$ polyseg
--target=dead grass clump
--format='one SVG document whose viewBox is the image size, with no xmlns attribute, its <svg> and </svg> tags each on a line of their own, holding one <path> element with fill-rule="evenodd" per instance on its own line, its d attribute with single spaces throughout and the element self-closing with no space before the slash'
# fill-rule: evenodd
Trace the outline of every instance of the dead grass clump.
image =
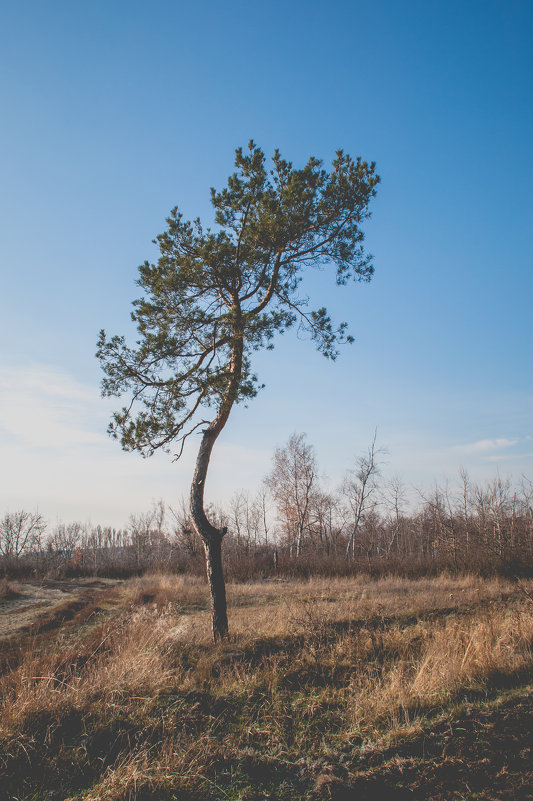
<svg viewBox="0 0 533 801">
<path fill-rule="evenodd" d="M 104 776 L 85 797 L 85 801 L 124 801 L 137 798 L 138 790 L 148 785 L 151 790 L 152 780 L 150 768 L 150 748 L 145 748 L 122 758 L 114 768 L 108 770 Z"/>
<path fill-rule="evenodd" d="M 185 628 L 169 607 L 162 610 L 142 608 L 133 612 L 112 635 L 105 655 L 87 668 L 84 680 L 86 691 L 111 701 L 126 694 L 145 694 L 152 697 L 165 688 L 171 679 L 177 677 L 171 658 L 171 652 L 174 645 L 184 634 Z"/>
<path fill-rule="evenodd" d="M 84 797 L 84 801 L 131 801 L 146 794 L 159 797 L 159 793 L 166 791 L 175 793 L 181 791 L 184 797 L 190 797 L 193 792 L 196 798 L 209 795 L 201 792 L 214 783 L 205 776 L 219 752 L 219 746 L 207 732 L 193 740 L 168 737 L 156 746 L 142 746 L 132 753 L 122 756 L 113 767 L 109 768 L 102 778 Z"/>
<path fill-rule="evenodd" d="M 3 678 L 0 683 L 0 691 L 3 698 L 0 708 L 0 735 L 4 735 L 21 725 L 26 718 L 44 711 L 57 712 L 68 709 L 85 709 L 97 700 L 113 705 L 119 697 L 135 697 L 137 704 L 143 696 L 148 702 L 177 677 L 177 668 L 172 656 L 177 644 L 188 637 L 186 624 L 168 607 L 163 610 L 143 608 L 132 611 L 109 623 L 96 627 L 85 636 L 64 645 L 57 639 L 45 654 L 27 653 L 18 668 Z"/>
<path fill-rule="evenodd" d="M 369 662 L 368 653 L 362 674 L 352 679 L 350 707 L 353 733 L 367 736 L 376 727 L 395 727 L 412 722 L 414 717 L 457 697 L 460 692 L 484 688 L 498 676 L 509 676 L 532 666 L 533 616 L 529 608 L 523 607 L 485 609 L 481 612 L 462 619 L 451 617 L 443 622 L 419 625 L 408 631 L 397 630 L 396 659 L 383 659 L 383 664 Z M 394 640 L 394 631 L 389 631 L 387 637 Z"/>
<path fill-rule="evenodd" d="M 533 615 L 527 608 L 493 609 L 488 609 L 466 621 L 450 620 L 441 628 L 436 630 L 429 644 L 412 683 L 412 691 L 422 698 L 440 697 L 444 693 L 452 696 L 459 687 L 469 686 L 480 680 L 484 682 L 496 674 L 513 674 L 531 663 L 531 645 L 533 641 Z"/>
<path fill-rule="evenodd" d="M 16 582 L 9 580 L 4 577 L 0 579 L 0 602 L 9 600 L 17 597 L 21 594 L 21 590 L 20 585 Z"/>
</svg>

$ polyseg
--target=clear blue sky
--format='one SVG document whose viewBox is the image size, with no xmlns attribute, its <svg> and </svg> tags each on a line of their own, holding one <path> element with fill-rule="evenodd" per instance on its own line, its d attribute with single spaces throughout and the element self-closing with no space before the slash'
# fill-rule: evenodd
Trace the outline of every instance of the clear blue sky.
<svg viewBox="0 0 533 801">
<path fill-rule="evenodd" d="M 236 407 L 215 454 L 207 495 L 220 502 L 241 486 L 253 491 L 269 467 L 271 452 L 294 431 L 306 432 L 333 487 L 378 429 L 378 443 L 389 448 L 385 472 L 402 474 L 406 483 L 426 487 L 465 466 L 478 481 L 495 474 L 533 477 L 533 397 L 531 312 L 533 245 L 533 150 L 533 3 L 526 2 L 394 0 L 266 3 L 220 2 L 34 2 L 6 0 L 0 14 L 1 171 L 0 254 L 2 296 L 0 374 L 1 511 L 37 507 L 51 519 L 88 519 L 120 525 L 160 496 L 171 502 L 187 491 L 196 445 L 190 444 L 181 464 L 126 454 L 104 435 L 111 406 L 99 398 L 100 369 L 94 357 L 97 332 L 127 332 L 138 264 L 156 255 L 151 241 L 176 203 L 188 217 L 210 218 L 209 186 L 221 187 L 233 167 L 233 149 L 253 137 L 269 154 L 278 146 L 285 157 L 300 165 L 312 154 L 329 162 L 337 147 L 376 162 L 382 178 L 366 240 L 375 258 L 376 275 L 372 283 L 337 289 L 326 272 L 313 279 L 309 294 L 350 324 L 357 341 L 332 365 L 296 337 L 282 337 L 273 353 L 258 355 L 256 366 L 267 387 L 248 409 Z"/>
</svg>

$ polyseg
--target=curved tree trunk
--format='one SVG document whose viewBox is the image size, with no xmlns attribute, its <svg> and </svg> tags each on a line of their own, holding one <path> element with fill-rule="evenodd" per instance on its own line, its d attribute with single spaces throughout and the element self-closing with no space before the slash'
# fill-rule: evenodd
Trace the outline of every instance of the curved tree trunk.
<svg viewBox="0 0 533 801">
<path fill-rule="evenodd" d="M 213 638 L 216 642 L 226 637 L 228 632 L 227 612 L 225 586 L 222 563 L 222 539 L 226 532 L 226 528 L 218 529 L 209 522 L 205 514 L 203 502 L 205 481 L 212 448 L 218 432 L 214 434 L 210 427 L 203 434 L 195 471 L 191 488 L 191 514 L 194 527 L 202 540 L 206 561 L 206 569 L 211 595 L 212 621 Z"/>
<path fill-rule="evenodd" d="M 212 621 L 213 638 L 215 642 L 225 638 L 228 633 L 227 608 L 221 549 L 223 536 L 228 532 L 226 528 L 218 529 L 208 521 L 204 508 L 204 488 L 213 445 L 225 425 L 234 402 L 237 397 L 242 374 L 243 342 L 242 331 L 238 327 L 236 332 L 230 365 L 228 385 L 217 415 L 203 432 L 202 438 L 191 488 L 190 501 L 191 515 L 194 528 L 202 540 L 206 558 L 206 569 L 211 595 Z M 240 318 L 240 310 L 236 308 L 236 318 Z"/>
</svg>

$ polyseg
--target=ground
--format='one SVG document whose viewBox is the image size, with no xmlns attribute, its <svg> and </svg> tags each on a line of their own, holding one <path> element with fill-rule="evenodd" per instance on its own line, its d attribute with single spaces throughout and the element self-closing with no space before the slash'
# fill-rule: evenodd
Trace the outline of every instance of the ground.
<svg viewBox="0 0 533 801">
<path fill-rule="evenodd" d="M 432 799 L 533 799 L 532 749 L 533 609 L 522 588 L 504 580 L 449 576 L 413 581 L 393 578 L 375 581 L 364 578 L 252 583 L 228 586 L 231 638 L 223 644 L 211 644 L 206 586 L 193 577 L 150 576 L 125 582 L 92 581 L 25 583 L 0 609 L 2 659 L 0 737 L 0 798 L 8 800 L 173 801 L 278 799 L 282 801 Z"/>
</svg>

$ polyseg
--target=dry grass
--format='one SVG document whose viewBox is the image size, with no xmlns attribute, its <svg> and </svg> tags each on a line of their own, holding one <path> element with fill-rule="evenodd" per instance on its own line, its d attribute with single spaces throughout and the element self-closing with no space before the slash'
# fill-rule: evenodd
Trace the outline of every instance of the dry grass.
<svg viewBox="0 0 533 801">
<path fill-rule="evenodd" d="M 514 608 L 508 609 L 487 609 L 479 614 L 474 613 L 458 620 L 454 616 L 436 624 L 422 622 L 408 630 L 397 627 L 384 634 L 380 649 L 396 656 L 379 667 L 372 664 L 352 681 L 348 706 L 351 714 L 351 733 L 363 736 L 374 735 L 376 728 L 386 727 L 391 734 L 399 726 L 410 724 L 424 713 L 456 699 L 466 691 L 488 689 L 495 680 L 521 672 L 532 665 L 533 616 L 528 608 Z"/>
<path fill-rule="evenodd" d="M 192 785 L 200 790 L 209 784 L 209 780 L 204 774 L 210 766 L 210 756 L 216 747 L 207 736 L 201 736 L 187 747 L 183 748 L 183 742 L 175 742 L 170 736 L 161 745 L 141 748 L 134 752 L 126 755 L 118 761 L 84 797 L 84 801 L 123 801 L 136 798 L 139 789 L 162 791 L 172 789 L 176 776 L 184 784 Z"/>
<path fill-rule="evenodd" d="M 393 578 L 371 581 L 364 578 L 279 583 L 267 582 L 228 586 L 232 638 L 222 645 L 212 645 L 205 584 L 195 578 L 152 575 L 126 583 L 114 616 L 95 619 L 68 637 L 54 636 L 47 650 L 28 651 L 15 670 L 1 678 L 0 738 L 6 764 L 20 771 L 25 759 L 43 765 L 38 781 L 45 786 L 65 762 L 76 764 L 86 801 L 120 801 L 155 792 L 158 798 L 186 797 L 195 798 L 223 797 L 237 788 L 260 780 L 265 788 L 272 782 L 280 798 L 302 798 L 304 784 L 288 786 L 285 796 L 280 789 L 298 759 L 327 760 L 341 749 L 400 735 L 469 694 L 484 697 L 500 684 L 521 684 L 532 670 L 533 612 L 526 596 L 509 582 L 468 577 L 409 580 Z M 97 739 L 104 731 L 111 745 L 105 751 Z"/>
<path fill-rule="evenodd" d="M 168 655 L 186 629 L 169 609 L 139 607 L 108 623 L 94 627 L 88 635 L 71 640 L 66 646 L 59 641 L 45 653 L 28 654 L 16 670 L 1 679 L 0 688 L 3 698 L 0 726 L 0 736 L 5 736 L 19 726 L 32 714 L 44 712 L 59 712 L 69 709 L 86 709 L 96 698 L 107 705 L 115 704 L 120 698 L 134 698 L 137 702 L 144 696 L 150 700 L 177 678 Z"/>
<path fill-rule="evenodd" d="M 9 580 L 5 578 L 0 578 L 0 602 L 16 597 L 20 594 L 20 585 L 16 582 Z"/>
<path fill-rule="evenodd" d="M 208 602 L 205 585 L 205 581 L 195 576 L 182 575 L 178 576 L 155 574 L 148 574 L 142 577 L 132 579 L 126 583 L 124 599 L 132 605 L 149 604 L 164 608 L 170 605 L 178 612 L 190 612 L 207 608 Z"/>
</svg>

